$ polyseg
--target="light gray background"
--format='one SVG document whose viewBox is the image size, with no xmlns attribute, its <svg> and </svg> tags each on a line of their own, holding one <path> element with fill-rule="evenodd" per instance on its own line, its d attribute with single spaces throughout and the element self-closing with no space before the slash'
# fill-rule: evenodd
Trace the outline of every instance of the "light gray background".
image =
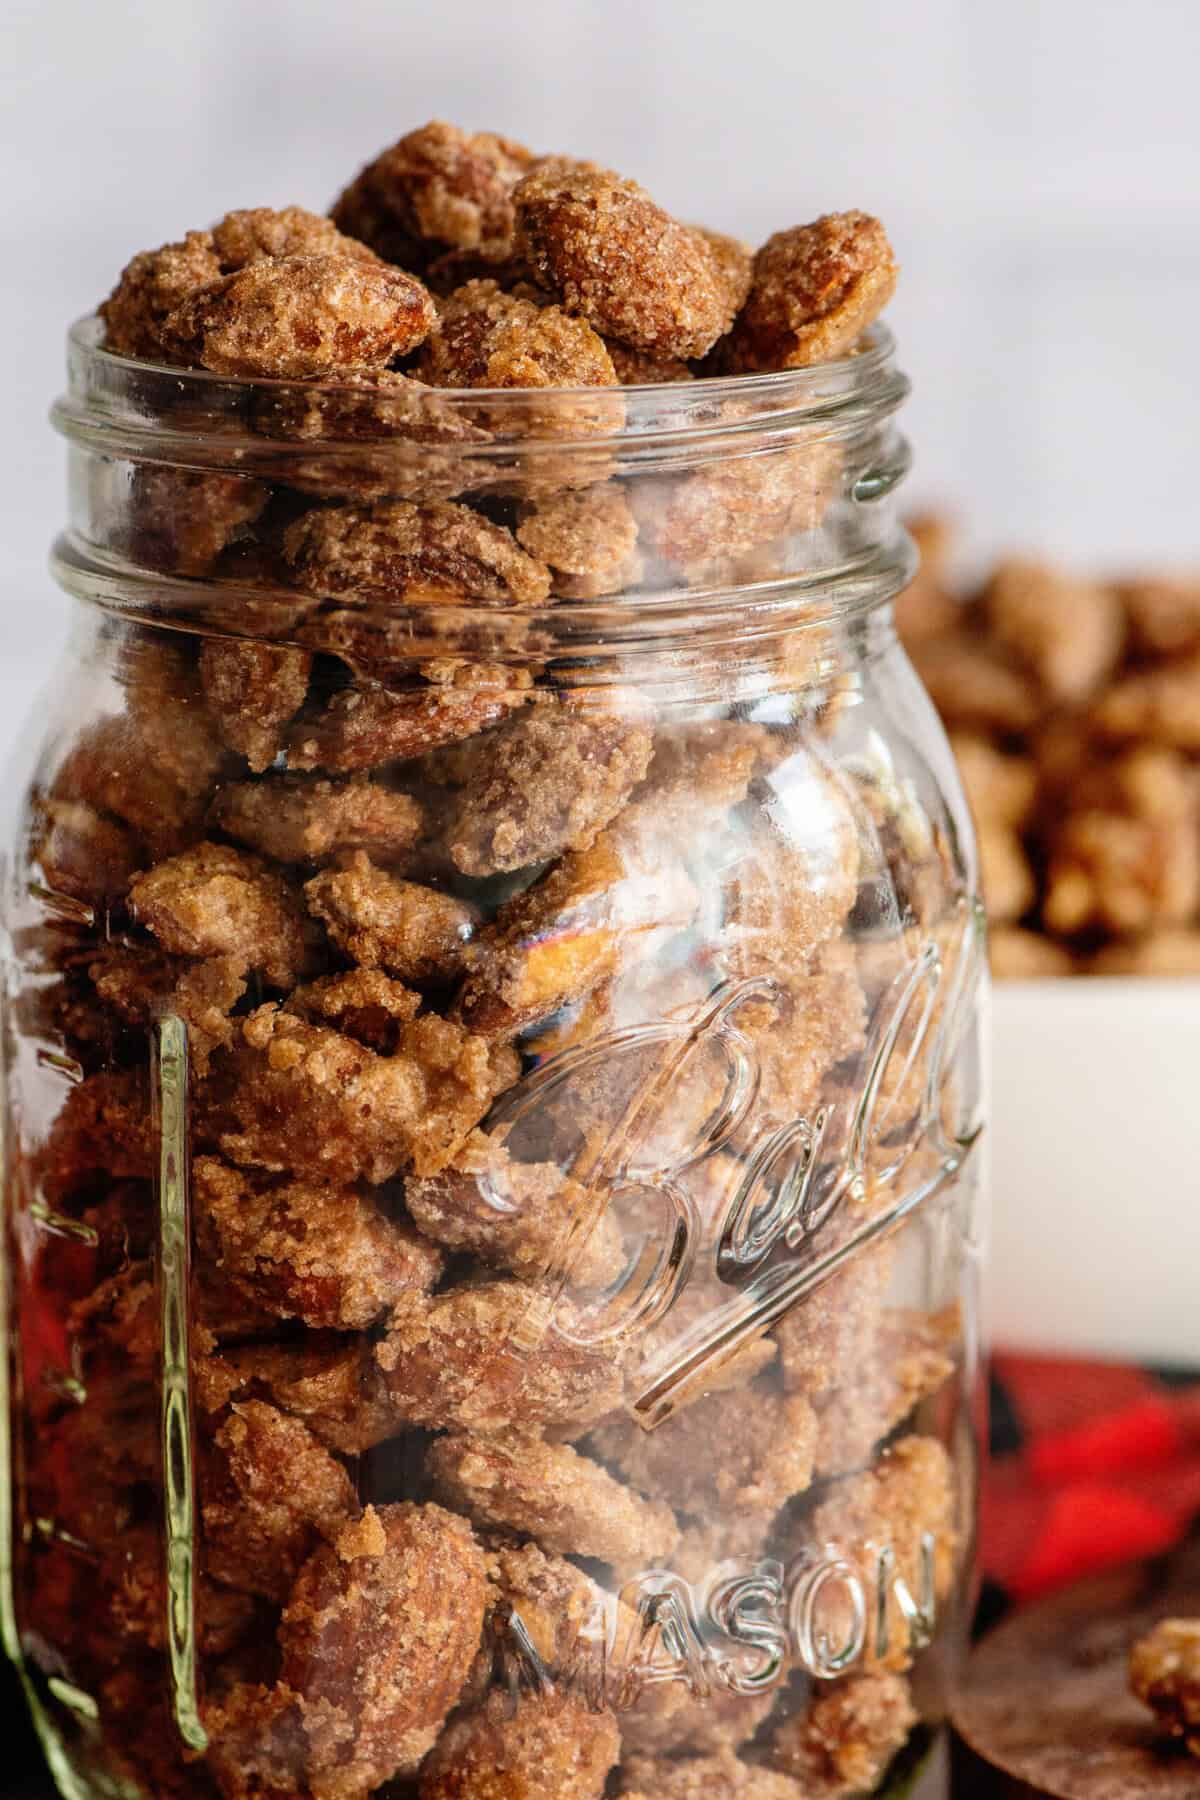
<svg viewBox="0 0 1200 1800">
<path fill-rule="evenodd" d="M 905 269 L 893 316 L 917 390 L 906 420 L 919 457 L 912 498 L 949 500 L 964 516 L 975 551 L 1020 542 L 1108 568 L 1139 559 L 1199 563 L 1196 317 L 1200 314 L 1200 3 L 1196 0 L 900 0 L 515 0 L 441 0 L 440 4 L 283 0 L 9 0 L 2 13 L 6 150 L 0 314 L 6 383 L 3 614 L 0 630 L 0 755 L 5 751 L 52 660 L 66 610 L 42 570 L 61 513 L 62 453 L 44 418 L 60 378 L 62 328 L 106 292 L 127 255 L 240 205 L 297 201 L 321 208 L 367 156 L 430 115 L 509 132 L 537 147 L 585 152 L 639 178 L 672 209 L 755 239 L 824 210 L 861 205 L 886 219 Z"/>
</svg>

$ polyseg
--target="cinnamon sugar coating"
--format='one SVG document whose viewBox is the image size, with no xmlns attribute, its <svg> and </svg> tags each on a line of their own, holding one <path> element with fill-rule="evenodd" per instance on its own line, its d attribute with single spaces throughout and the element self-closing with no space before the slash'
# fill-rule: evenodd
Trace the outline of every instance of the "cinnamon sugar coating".
<svg viewBox="0 0 1200 1800">
<path fill-rule="evenodd" d="M 98 1368 L 130 1379 L 135 1385 L 151 1373 L 157 1353 L 157 1310 L 153 1271 L 147 1261 L 137 1261 L 98 1282 L 89 1293 L 68 1308 L 66 1317 L 71 1336 L 83 1346 L 85 1370 L 90 1377 Z"/>
<path fill-rule="evenodd" d="M 125 552 L 135 562 L 176 576 L 199 577 L 208 574 L 229 545 L 239 540 L 262 513 L 270 494 L 264 483 L 221 472 L 190 470 L 144 462 L 132 466 L 129 497 L 126 506 L 114 508 L 114 547 Z"/>
<path fill-rule="evenodd" d="M 650 945 L 656 932 L 687 924 L 699 899 L 681 864 L 661 844 L 649 849 L 611 829 L 600 834 L 588 850 L 566 853 L 541 880 L 502 907 L 471 948 L 467 975 L 454 1010 L 471 1028 L 490 1034 L 512 1034 L 591 992 L 624 959 L 633 960 Z"/>
<path fill-rule="evenodd" d="M 427 1012 L 402 1029 L 399 1055 L 410 1057 L 420 1072 L 423 1090 L 423 1110 L 418 1126 L 408 1134 L 407 1149 L 413 1171 L 419 1176 L 435 1174 L 453 1158 L 495 1098 L 516 1080 L 520 1066 L 516 1053 L 508 1046 L 494 1044 L 465 1030 L 458 1022 Z"/>
<path fill-rule="evenodd" d="M 507 253 L 513 235 L 512 189 L 535 160 L 531 152 L 513 140 L 488 132 L 470 134 L 439 120 L 410 132 L 368 164 L 342 194 L 331 211 L 338 229 L 364 241 L 388 260 L 419 269 L 437 251 L 445 248 L 477 251 L 493 256 Z"/>
<path fill-rule="evenodd" d="M 769 763 L 771 739 L 762 728 L 737 721 L 718 720 L 673 726 L 656 734 L 654 754 L 641 795 L 649 813 L 669 832 L 719 829 L 725 824 L 729 811 L 745 800 L 752 781 Z"/>
<path fill-rule="evenodd" d="M 581 1287 L 604 1286 L 616 1278 L 624 1265 L 625 1251 L 620 1224 L 606 1207 L 597 1218 L 585 1190 L 553 1164 L 525 1164 L 513 1160 L 503 1148 L 476 1131 L 451 1163 L 435 1176 L 407 1179 L 404 1198 L 411 1217 L 425 1236 L 453 1251 L 469 1251 L 484 1262 L 532 1280 L 568 1262 L 571 1283 Z M 495 1191 L 503 1203 L 503 1211 L 490 1196 Z"/>
<path fill-rule="evenodd" d="M 515 534 L 522 546 L 550 568 L 554 592 L 564 597 L 585 598 L 619 592 L 636 580 L 635 556 L 639 527 L 622 490 L 616 484 L 607 484 L 549 495 L 526 507 Z"/>
<path fill-rule="evenodd" d="M 382 1057 L 342 1033 L 309 1023 L 289 1012 L 264 1005 L 243 1022 L 244 1043 L 223 1065 L 221 1087 L 211 1096 L 210 1124 L 226 1154 L 235 1162 L 273 1172 L 316 1173 L 329 1169 L 341 1180 L 387 1181 L 407 1164 L 421 1174 L 434 1173 L 449 1161 L 498 1093 L 516 1077 L 516 1056 L 465 1031 L 461 1026 L 430 1013 L 401 1026 L 397 1053 Z"/>
<path fill-rule="evenodd" d="M 796 1778 L 805 1796 L 817 1800 L 841 1800 L 847 1796 L 873 1791 L 919 1718 L 906 1680 L 886 1670 L 852 1675 L 841 1681 L 819 1684 L 809 1710 L 794 1715 L 773 1729 L 768 1753 L 772 1766 Z"/>
<path fill-rule="evenodd" d="M 437 322 L 424 346 L 417 365 L 422 379 L 437 388 L 566 388 L 617 385 L 617 376 L 604 342 L 585 320 L 573 316 L 561 307 L 504 291 L 494 280 L 472 280 L 457 289 L 439 306 Z"/>
<path fill-rule="evenodd" d="M 776 1704 L 778 1696 L 776 1689 L 749 1695 L 723 1689 L 707 1694 L 694 1694 L 685 1682 L 674 1682 L 646 1687 L 633 1708 L 620 1714 L 623 1750 L 633 1755 L 659 1756 L 673 1751 L 701 1756 L 713 1756 L 732 1763 L 734 1751 L 755 1735 Z"/>
<path fill-rule="evenodd" d="M 87 805 L 97 814 L 128 828 L 146 861 L 166 857 L 199 837 L 208 797 L 224 763 L 226 754 L 198 693 L 165 696 L 158 706 L 129 693 L 125 714 L 103 718 L 82 732 L 54 776 L 50 796 L 73 806 Z"/>
<path fill-rule="evenodd" d="M 464 1520 L 434 1505 L 399 1504 L 367 1509 L 361 1523 L 346 1526 L 332 1544 L 317 1549 L 301 1571 L 284 1611 L 280 1632 L 281 1684 L 297 1696 L 313 1772 L 332 1794 L 373 1788 L 398 1773 L 410 1772 L 428 1749 L 463 1686 L 480 1636 L 487 1595 L 484 1555 Z"/>
<path fill-rule="evenodd" d="M 209 1744 L 207 1762 L 213 1779 L 224 1800 L 264 1800 L 310 1792 L 307 1776 L 309 1748 L 303 1727 L 298 1697 L 287 1688 L 248 1681 L 236 1683 L 205 1702 L 203 1717 Z M 347 1797 L 366 1789 L 349 1787 Z"/>
<path fill-rule="evenodd" d="M 620 385 L 652 385 L 690 381 L 695 379 L 695 373 L 689 364 L 681 358 L 650 351 L 639 350 L 611 338 L 605 340 L 608 353 Z"/>
<path fill-rule="evenodd" d="M 806 1490 L 812 1479 L 817 1436 L 817 1418 L 804 1396 L 783 1397 L 752 1387 L 714 1393 L 698 1400 L 651 1432 L 625 1421 L 603 1426 L 590 1440 L 594 1453 L 613 1465 L 640 1491 L 667 1499 L 678 1511 L 704 1519 L 719 1517 L 747 1530 L 747 1542 L 789 1500 Z"/>
<path fill-rule="evenodd" d="M 346 1472 L 299 1419 L 291 1418 L 261 1400 L 235 1402 L 215 1432 L 200 1467 L 199 1488 L 207 1572 L 229 1586 L 282 1602 L 305 1560 L 323 1538 L 330 1538 L 357 1513 L 355 1494 Z"/>
<path fill-rule="evenodd" d="M 718 255 L 702 233 L 673 220 L 637 183 L 591 165 L 550 158 L 532 170 L 514 191 L 517 249 L 530 263 L 540 284 L 558 296 L 568 312 L 582 315 L 602 334 L 639 349 L 687 359 L 703 356 L 731 323 L 739 304 L 739 277 L 724 249 Z"/>
<path fill-rule="evenodd" d="M 1130 1690 L 1153 1711 L 1159 1729 L 1167 1736 L 1183 1740 L 1185 1748 L 1200 1758 L 1200 1619 L 1164 1619 L 1134 1644 L 1129 1655 Z"/>
<path fill-rule="evenodd" d="M 692 473 L 665 483 L 640 483 L 632 489 L 631 502 L 647 550 L 693 574 L 696 585 L 707 579 L 717 560 L 735 558 L 790 533 L 815 530 L 836 490 L 840 468 L 835 448 L 816 442 L 746 458 L 720 458 Z"/>
<path fill-rule="evenodd" d="M 160 863 L 132 883 L 129 900 L 136 916 L 169 952 L 183 956 L 228 957 L 244 969 L 259 969 L 273 985 L 286 988 L 300 976 L 306 957 L 304 915 L 297 895 L 262 859 L 231 847 L 205 842 Z"/>
<path fill-rule="evenodd" d="M 750 293 L 753 278 L 754 254 L 750 246 L 743 240 L 704 226 L 694 227 L 708 245 L 717 263 L 726 293 L 728 305 L 734 315 L 741 311 Z"/>
<path fill-rule="evenodd" d="M 39 795 L 36 799 L 31 834 L 31 857 L 40 868 L 48 890 L 82 902 L 103 906 L 124 894 L 144 858 L 142 844 L 133 832 L 87 803 Z"/>
<path fill-rule="evenodd" d="M 563 708 L 539 708 L 506 725 L 479 744 L 475 763 L 445 830 L 450 856 L 460 871 L 477 876 L 524 867 L 569 850 L 586 851 L 615 816 L 649 766 L 653 740 L 645 727 L 618 717 L 591 717 Z"/>
<path fill-rule="evenodd" d="M 166 1650 L 168 1596 L 156 1532 L 150 1526 L 138 1525 L 128 1528 L 119 1547 L 99 1565 L 90 1590 L 76 1602 L 90 1614 L 91 1630 L 99 1643 L 105 1633 L 114 1634 L 119 1656 L 133 1660 L 148 1650 L 160 1652 Z M 251 1596 L 199 1576 L 195 1585 L 197 1645 L 202 1655 L 217 1660 L 234 1653 L 250 1632 L 261 1627 L 261 1610 Z M 102 1623 L 94 1618 L 97 1607 L 102 1615 Z M 113 1641 L 110 1635 L 108 1650 L 111 1658 Z"/>
<path fill-rule="evenodd" d="M 306 696 L 312 660 L 310 653 L 294 648 L 240 640 L 210 640 L 201 652 L 201 676 L 205 697 L 223 739 L 230 748 L 244 757 L 253 771 L 260 772 L 272 764 L 283 746 L 284 728 L 301 707 Z"/>
<path fill-rule="evenodd" d="M 860 1054 L 866 1039 L 867 1009 L 852 948 L 836 938 L 804 957 L 802 939 L 796 938 L 787 975 L 781 973 L 774 998 L 745 1005 L 740 1023 L 756 1050 L 760 1066 L 761 1123 L 782 1126 L 798 1117 L 811 1119 L 834 1083 L 833 1069 Z M 769 938 L 751 954 L 739 954 L 736 964 L 749 973 L 757 960 L 757 952 L 770 946 Z M 787 967 L 781 938 L 776 945 L 780 971 Z M 757 963 L 760 973 L 767 973 L 764 963 Z"/>
<path fill-rule="evenodd" d="M 476 608 L 468 597 L 456 603 L 464 609 L 457 619 L 440 605 L 414 599 L 416 589 L 409 589 L 401 607 L 350 604 L 320 609 L 298 630 L 297 636 L 313 648 L 348 665 L 364 690 L 380 684 L 394 691 L 415 691 L 416 678 L 452 659 L 437 654 L 443 647 L 471 657 L 477 665 L 510 655 L 532 663 L 546 640 L 531 617 L 491 603 Z M 517 689 L 532 678 L 532 670 L 516 667 L 507 685 Z M 420 638 L 420 661 L 414 655 L 414 633 Z M 419 619 L 412 616 L 416 607 L 422 609 Z"/>
<path fill-rule="evenodd" d="M 492 1605 L 473 1675 L 463 1696 L 464 1704 L 478 1704 L 490 1687 L 576 1694 L 596 1709 L 611 1706 L 620 1714 L 624 1698 L 620 1673 L 612 1665 L 622 1654 L 621 1644 L 637 1631 L 636 1615 L 620 1596 L 568 1560 L 547 1553 L 535 1542 L 520 1543 L 510 1532 L 484 1531 L 492 1590 Z"/>
<path fill-rule="evenodd" d="M 722 367 L 732 374 L 805 367 L 845 356 L 890 300 L 896 286 L 897 264 L 881 222 L 862 212 L 850 212 L 824 215 L 811 223 L 775 233 L 755 255 L 750 291 L 727 342 L 719 348 Z"/>
<path fill-rule="evenodd" d="M 288 1002 L 289 1010 L 312 1021 L 328 1023 L 369 1048 L 386 1055 L 394 1054 L 400 1046 L 400 1027 L 414 1018 L 422 1005 L 422 996 L 380 971 L 356 968 L 316 979 L 293 990 Z"/>
<path fill-rule="evenodd" d="M 416 798 L 361 777 L 338 781 L 282 775 L 255 782 L 225 784 L 217 793 L 210 816 L 212 824 L 256 852 L 282 863 L 322 862 L 343 852 L 363 850 L 384 863 L 403 859 L 423 837 L 426 823 L 424 809 Z"/>
<path fill-rule="evenodd" d="M 449 1289 L 431 1299 L 406 1298 L 395 1310 L 389 1332 L 376 1351 L 388 1393 L 399 1416 L 413 1424 L 441 1427 L 451 1425 L 491 1435 L 518 1427 L 531 1431 L 547 1427 L 584 1429 L 619 1404 L 622 1391 L 620 1364 L 610 1346 L 576 1343 L 545 1318 L 545 1300 L 517 1280 L 497 1280 Z M 566 1302 L 560 1302 L 555 1316 L 567 1327 L 575 1314 Z"/>
<path fill-rule="evenodd" d="M 607 1708 L 596 1712 L 574 1694 L 536 1693 L 512 1698 L 495 1689 L 479 1709 L 461 1715 L 450 1724 L 421 1768 L 419 1800 L 533 1800 L 552 1793 L 559 1800 L 602 1800 L 609 1772 L 620 1758 L 619 1722 Z"/>
<path fill-rule="evenodd" d="M 265 207 L 242 209 L 228 213 L 212 229 L 212 243 L 225 275 L 266 258 L 278 258 L 319 254 L 337 255 L 366 262 L 376 262 L 375 253 L 352 234 L 343 233 L 331 219 L 296 205 L 276 210 Z"/>
<path fill-rule="evenodd" d="M 247 990 L 244 964 L 240 956 L 212 956 L 196 962 L 156 952 L 143 944 L 124 946 L 109 943 L 87 970 L 99 999 L 131 1025 L 145 1029 L 166 1012 L 182 1018 L 187 1028 L 190 1063 L 199 1075 L 205 1075 L 212 1052 L 233 1043 L 237 1029 L 230 1015 Z"/>
<path fill-rule="evenodd" d="M 375 866 L 364 850 L 351 854 L 339 868 L 327 870 L 306 883 L 304 891 L 310 911 L 322 920 L 330 939 L 363 969 L 382 968 L 392 975 L 411 980 L 453 977 L 462 967 L 466 947 L 475 931 L 476 917 L 473 907 L 433 888 L 400 879 Z"/>
<path fill-rule="evenodd" d="M 137 254 L 125 268 L 115 289 L 99 309 L 106 326 L 106 347 L 121 354 L 162 360 L 169 353 L 164 333 L 166 319 L 193 294 L 250 265 L 268 259 L 320 253 L 373 262 L 374 257 L 366 247 L 341 234 L 330 221 L 294 205 L 278 211 L 267 208 L 244 209 L 227 214 L 211 231 L 189 231 L 183 240 Z"/>
<path fill-rule="evenodd" d="M 201 1402 L 209 1411 L 222 1408 L 233 1398 L 263 1397 L 283 1411 L 303 1420 L 322 1443 L 342 1455 L 355 1456 L 394 1435 L 399 1423 L 383 1389 L 370 1338 L 311 1331 L 295 1342 L 248 1342 L 231 1345 L 204 1364 L 205 1378 L 200 1391 Z"/>
<path fill-rule="evenodd" d="M 884 1299 L 893 1271 L 894 1253 L 889 1243 L 859 1250 L 842 1268 L 789 1311 L 775 1328 L 784 1385 L 789 1392 L 804 1393 L 820 1411 L 824 1402 L 835 1398 L 846 1368 L 855 1365 L 862 1345 L 873 1345 L 883 1314 Z"/>
<path fill-rule="evenodd" d="M 49 1541 L 36 1555 L 37 1585 L 25 1612 L 34 1656 L 45 1659 L 51 1646 L 68 1658 L 74 1671 L 87 1672 L 102 1693 L 102 1679 L 114 1666 L 144 1670 L 165 1647 L 166 1594 L 152 1529 L 141 1525 L 127 1528 L 118 1547 L 101 1558 L 87 1557 L 58 1541 Z M 196 1643 L 201 1655 L 218 1658 L 228 1654 L 258 1621 L 253 1600 L 199 1579 L 195 1583 Z M 106 1706 L 105 1731 L 110 1745 L 118 1736 L 116 1719 Z"/>
<path fill-rule="evenodd" d="M 396 1297 L 409 1290 L 428 1290 L 440 1276 L 443 1260 L 436 1247 L 389 1213 L 370 1190 L 317 1185 L 310 1182 L 263 1180 L 209 1157 L 196 1157 L 192 1167 L 199 1232 L 218 1266 L 258 1304 L 285 1317 L 297 1317 L 313 1328 L 365 1329 L 384 1316 Z"/>
<path fill-rule="evenodd" d="M 290 731 L 286 754 L 292 770 L 324 770 L 335 773 L 374 769 L 394 761 L 408 760 L 471 737 L 526 703 L 530 681 L 528 673 L 495 665 L 450 661 L 426 667 L 427 685 L 400 692 L 368 683 L 338 691 L 319 714 L 301 719 Z"/>
<path fill-rule="evenodd" d="M 816 1475 L 824 1479 L 865 1465 L 878 1445 L 925 1400 L 939 1391 L 954 1373 L 953 1356 L 963 1329 L 957 1306 L 935 1315 L 889 1308 L 865 1323 L 855 1372 L 826 1393 L 817 1413 Z"/>
<path fill-rule="evenodd" d="M 423 505 L 393 500 L 369 508 L 343 507 L 306 513 L 284 535 L 284 550 L 295 581 L 304 590 L 323 596 L 352 596 L 362 601 L 383 600 L 411 605 L 460 604 L 466 599 L 485 605 L 531 605 L 547 598 L 550 585 L 548 570 L 518 546 L 509 532 L 462 505 L 443 501 Z"/>
<path fill-rule="evenodd" d="M 547 1550 L 598 1559 L 620 1569 L 667 1566 L 680 1532 L 670 1507 L 659 1500 L 647 1499 L 566 1444 L 549 1444 L 519 1429 L 509 1434 L 485 1437 L 452 1432 L 434 1441 L 427 1460 L 437 1496 L 481 1525 L 507 1527 L 536 1538 Z"/>
<path fill-rule="evenodd" d="M 846 792 L 803 743 L 776 774 L 778 826 L 757 825 L 735 869 L 723 930 L 723 960 L 730 971 L 743 975 L 770 974 L 794 966 L 799 977 L 805 970 L 802 952 L 812 952 L 840 931 L 857 896 L 861 857 L 858 830 Z M 789 828 L 790 819 L 804 817 L 803 830 Z"/>
<path fill-rule="evenodd" d="M 349 256 L 318 253 L 260 260 L 188 295 L 165 319 L 161 328 L 164 343 L 175 359 L 220 375 L 298 380 L 380 368 L 418 347 L 433 326 L 436 315 L 431 297 L 416 278 L 382 263 Z"/>
<path fill-rule="evenodd" d="M 189 231 L 181 241 L 164 245 L 156 250 L 139 252 L 126 266 L 114 290 L 98 309 L 105 325 L 106 348 L 123 355 L 166 360 L 167 353 L 162 330 L 168 316 L 193 293 L 218 281 L 224 272 L 208 231 Z"/>
<path fill-rule="evenodd" d="M 390 368 L 338 371 L 336 382 L 304 383 L 265 387 L 252 395 L 251 410 L 256 431 L 290 445 L 311 445 L 311 453 L 281 458 L 280 476 L 301 492 L 366 502 L 395 496 L 423 500 L 452 497 L 471 483 L 470 449 L 488 441 L 489 434 L 477 417 L 468 417 L 465 408 L 447 405 L 432 389 L 408 374 Z M 358 446 L 355 455 L 345 455 L 345 446 Z"/>
<path fill-rule="evenodd" d="M 43 1185 L 50 1194 L 63 1194 L 99 1170 L 114 1178 L 149 1178 L 154 1166 L 155 1146 L 151 1126 L 148 1083 L 140 1071 L 98 1071 L 70 1089 L 50 1127 L 38 1159 Z"/>
<path fill-rule="evenodd" d="M 697 1326 L 705 1323 L 726 1297 L 724 1285 L 711 1276 L 696 1276 L 686 1287 L 663 1320 L 639 1333 L 629 1360 L 629 1392 L 640 1393 L 648 1371 L 662 1368 L 663 1355 Z M 777 1361 L 777 1346 L 769 1336 L 747 1337 L 731 1354 L 707 1361 L 699 1375 L 674 1391 L 674 1416 L 713 1395 L 745 1389 Z M 669 1419 L 661 1424 L 650 1435 L 664 1442 L 671 1428 Z M 630 1446 L 618 1430 L 614 1440 L 619 1451 Z M 801 1438 L 808 1436 L 801 1408 L 794 1415 L 801 1423 Z M 693 1472 L 699 1493 L 705 1477 Z M 680 1436 L 686 1443 L 689 1434 L 685 1429 Z M 710 1416 L 720 1416 L 716 1408 Z M 785 1409 L 779 1416 L 790 1416 Z"/>
</svg>

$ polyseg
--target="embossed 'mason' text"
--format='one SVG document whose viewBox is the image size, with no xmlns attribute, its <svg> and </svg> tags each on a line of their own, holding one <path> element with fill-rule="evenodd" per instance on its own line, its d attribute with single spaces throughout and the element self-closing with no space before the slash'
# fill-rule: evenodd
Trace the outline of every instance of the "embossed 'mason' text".
<svg viewBox="0 0 1200 1800">
<path fill-rule="evenodd" d="M 901 1570 L 891 1546 L 858 1547 L 853 1557 L 834 1546 L 798 1558 L 786 1568 L 777 1561 L 723 1562 L 701 1588 L 666 1570 L 648 1571 L 626 1582 L 616 1596 L 598 1588 L 573 1640 L 550 1665 L 538 1653 L 517 1608 L 507 1614 L 496 1652 L 507 1678 L 538 1687 L 571 1688 L 594 1705 L 629 1711 L 654 1687 L 682 1683 L 696 1700 L 725 1693 L 752 1696 L 777 1687 L 799 1668 L 822 1680 L 842 1676 L 866 1660 L 905 1663 L 932 1640 L 937 1623 L 936 1538 L 925 1532 L 917 1545 L 914 1569 Z"/>
</svg>

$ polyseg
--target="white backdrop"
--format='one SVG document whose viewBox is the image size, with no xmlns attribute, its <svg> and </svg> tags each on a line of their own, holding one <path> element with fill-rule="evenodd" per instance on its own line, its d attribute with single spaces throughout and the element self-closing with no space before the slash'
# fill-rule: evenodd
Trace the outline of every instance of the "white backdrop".
<svg viewBox="0 0 1200 1800">
<path fill-rule="evenodd" d="M 49 666 L 65 611 L 42 569 L 61 511 L 61 449 L 44 420 L 59 379 L 63 325 L 103 296 L 127 255 L 239 205 L 299 201 L 319 208 L 370 153 L 430 115 L 508 132 L 539 148 L 581 150 L 639 178 L 676 211 L 753 238 L 831 208 L 861 205 L 886 219 L 905 269 L 893 317 L 916 388 L 907 423 L 918 457 L 913 497 L 949 499 L 968 517 L 975 548 L 1020 542 L 1109 567 L 1137 558 L 1200 563 L 1195 473 L 1200 440 L 1194 325 L 1200 313 L 1200 125 L 1195 90 L 1200 38 L 1198 0 L 907 0 L 888 8 L 873 0 L 574 0 L 453 0 L 440 6 L 287 0 L 8 0 L 0 26 L 7 83 L 0 329 L 5 350 L 4 617 L 0 637 L 0 752 Z"/>
</svg>

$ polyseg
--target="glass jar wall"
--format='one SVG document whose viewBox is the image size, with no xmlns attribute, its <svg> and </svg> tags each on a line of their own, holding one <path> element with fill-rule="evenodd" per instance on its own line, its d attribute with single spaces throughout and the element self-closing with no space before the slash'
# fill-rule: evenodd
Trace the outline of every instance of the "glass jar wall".
<svg viewBox="0 0 1200 1800">
<path fill-rule="evenodd" d="M 944 737 L 891 629 L 890 602 L 912 572 L 891 499 L 906 459 L 891 418 L 906 389 L 882 329 L 848 361 L 780 376 L 614 391 L 490 393 L 222 381 L 110 357 L 79 327 L 58 420 L 71 443 L 71 517 L 55 565 L 82 608 L 6 864 L 6 1163 L 9 1339 L 8 1638 L 66 1793 L 465 1797 L 505 1769 L 548 1796 L 869 1793 L 912 1773 L 934 1742 L 970 1596 L 976 1454 L 980 921 L 971 835 Z"/>
</svg>

